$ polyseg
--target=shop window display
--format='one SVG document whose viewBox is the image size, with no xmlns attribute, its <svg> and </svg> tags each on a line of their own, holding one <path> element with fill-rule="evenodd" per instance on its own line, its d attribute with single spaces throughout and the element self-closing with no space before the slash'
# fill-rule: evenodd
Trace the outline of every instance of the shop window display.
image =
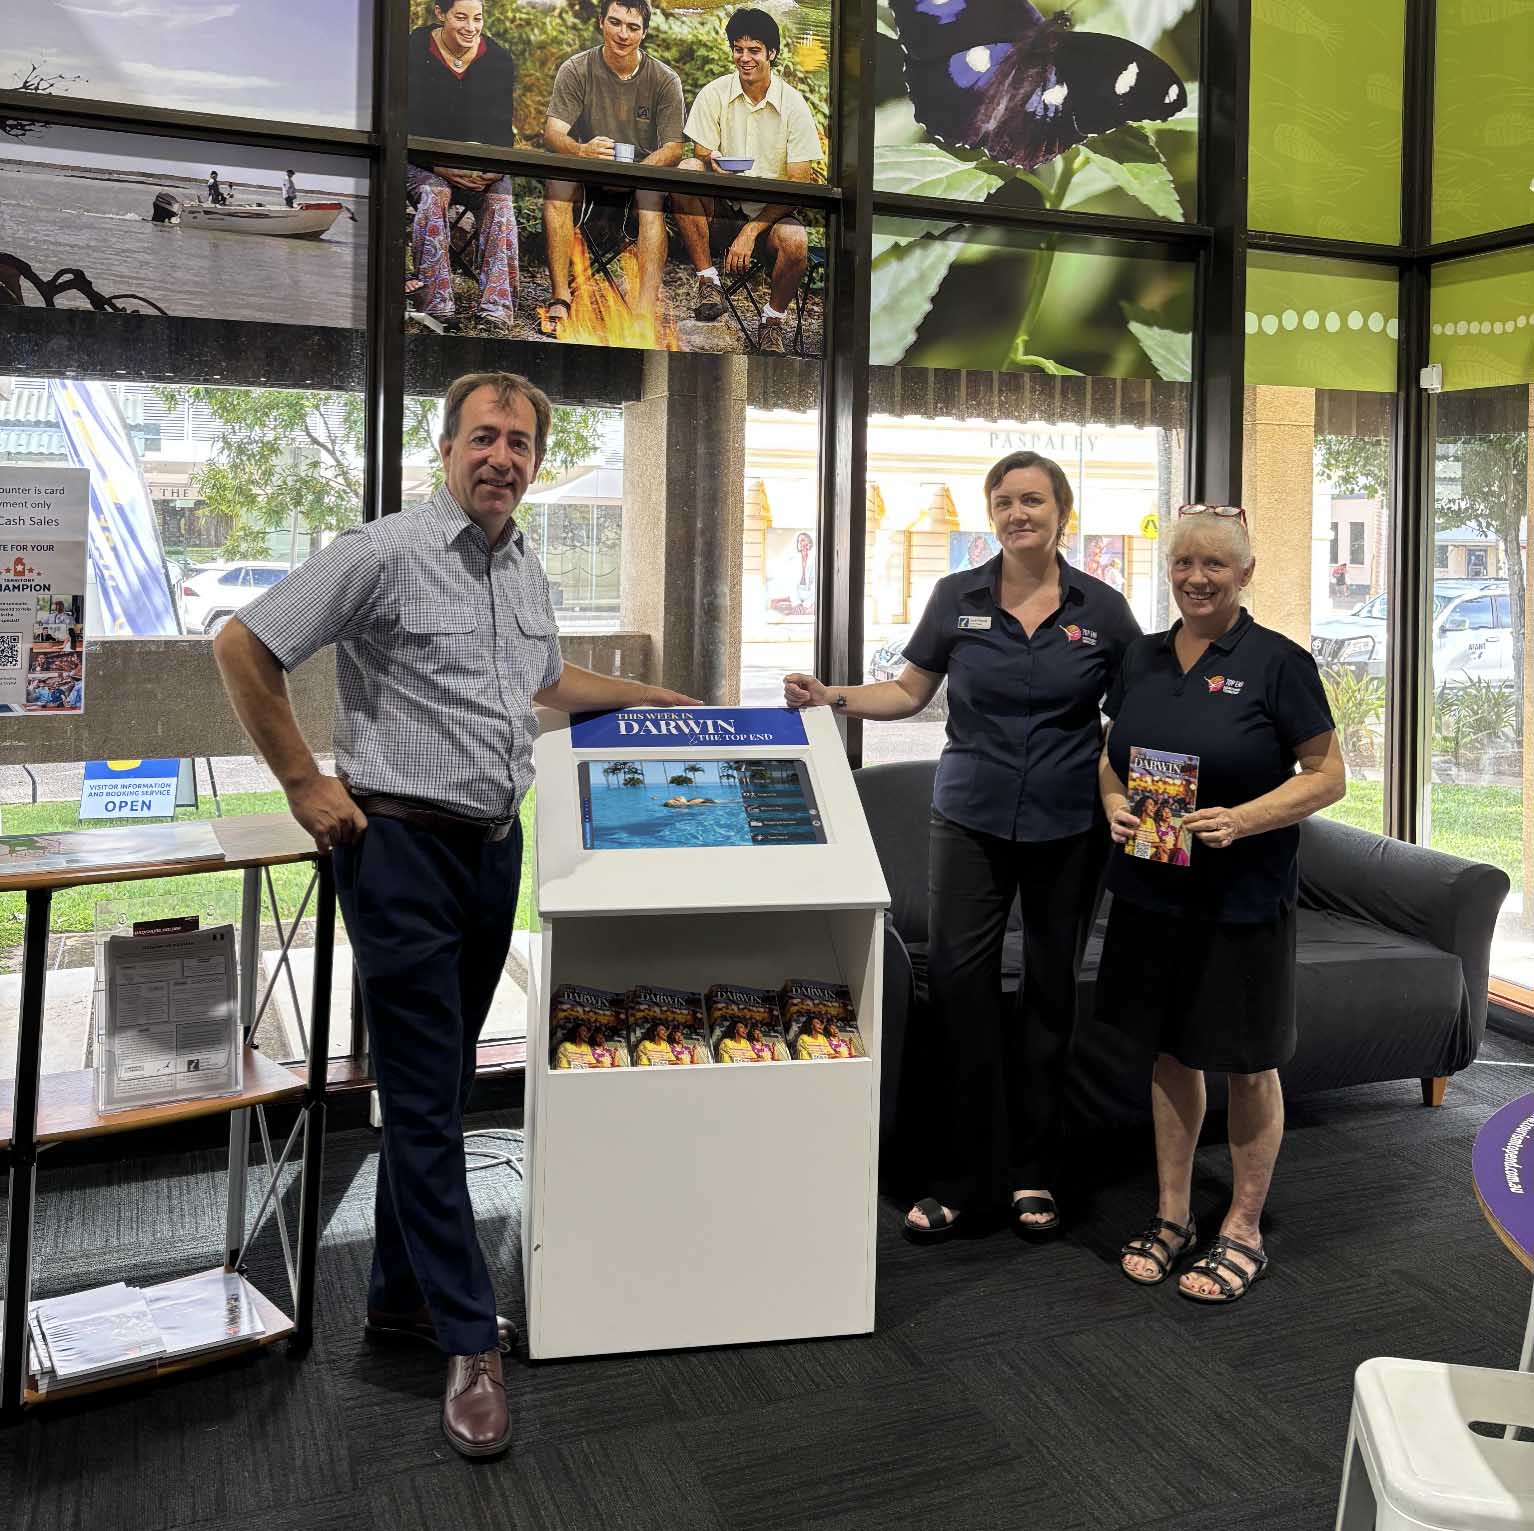
<svg viewBox="0 0 1534 1531">
<path fill-rule="evenodd" d="M 1384 830 L 1384 752 L 1392 672 L 1388 660 L 1391 524 L 1395 496 L 1392 465 L 1398 332 L 1395 275 L 1373 268 L 1291 258 L 1253 257 L 1248 268 L 1244 482 L 1257 568 L 1246 602 L 1257 618 L 1310 650 L 1320 670 L 1349 772 L 1349 794 L 1324 814 L 1379 832 Z M 1445 594 L 1450 580 L 1434 586 Z"/>
</svg>

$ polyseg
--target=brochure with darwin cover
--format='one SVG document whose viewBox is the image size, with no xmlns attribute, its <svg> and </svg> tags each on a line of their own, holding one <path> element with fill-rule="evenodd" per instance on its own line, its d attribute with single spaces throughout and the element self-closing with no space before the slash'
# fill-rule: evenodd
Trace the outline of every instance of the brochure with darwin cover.
<svg viewBox="0 0 1534 1531">
<path fill-rule="evenodd" d="M 710 986 L 705 995 L 711 1054 L 717 1062 L 723 1064 L 789 1061 L 789 1054 L 780 1019 L 778 996 L 772 991 L 727 984 Z"/>
<path fill-rule="evenodd" d="M 1192 847 L 1192 834 L 1183 827 L 1183 819 L 1197 807 L 1198 756 L 1130 747 L 1128 793 L 1130 810 L 1139 822 L 1135 833 L 1124 844 L 1125 853 L 1133 858 L 1177 866 L 1188 866 Z"/>
</svg>

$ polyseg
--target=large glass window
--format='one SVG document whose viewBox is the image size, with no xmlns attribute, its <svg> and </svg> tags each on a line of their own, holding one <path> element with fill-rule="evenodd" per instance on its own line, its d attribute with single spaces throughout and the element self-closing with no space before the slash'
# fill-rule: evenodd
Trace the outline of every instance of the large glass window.
<svg viewBox="0 0 1534 1531">
<path fill-rule="evenodd" d="M 1246 601 L 1256 618 L 1310 649 L 1321 671 L 1349 773 L 1349 794 L 1327 814 L 1380 832 L 1384 827 L 1384 746 L 1390 671 L 1387 643 L 1394 403 L 1397 339 L 1396 286 L 1393 274 L 1370 268 L 1291 258 L 1260 257 L 1248 264 L 1244 484 L 1257 570 Z"/>
</svg>

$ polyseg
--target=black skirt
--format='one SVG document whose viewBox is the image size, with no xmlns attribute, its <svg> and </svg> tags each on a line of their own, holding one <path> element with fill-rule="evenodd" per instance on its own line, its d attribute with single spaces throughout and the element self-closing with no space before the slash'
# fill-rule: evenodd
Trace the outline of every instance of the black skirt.
<svg viewBox="0 0 1534 1531">
<path fill-rule="evenodd" d="M 1167 1053 L 1189 1068 L 1247 1075 L 1285 1065 L 1296 1050 L 1295 997 L 1296 915 L 1292 906 L 1273 922 L 1255 924 L 1221 923 L 1156 912 L 1118 898 L 1111 906 L 1096 985 L 1096 1018 L 1158 1053 Z"/>
</svg>

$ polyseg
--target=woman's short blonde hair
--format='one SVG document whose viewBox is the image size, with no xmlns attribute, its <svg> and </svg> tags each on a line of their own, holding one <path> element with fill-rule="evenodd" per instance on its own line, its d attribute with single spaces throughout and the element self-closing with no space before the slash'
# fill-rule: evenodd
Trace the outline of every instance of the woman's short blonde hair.
<svg viewBox="0 0 1534 1531">
<path fill-rule="evenodd" d="M 1189 544 L 1196 541 L 1219 548 L 1235 567 L 1243 571 L 1251 567 L 1255 560 L 1247 528 L 1239 518 L 1218 516 L 1207 512 L 1199 515 L 1175 517 L 1165 541 L 1164 556 L 1168 565 L 1185 551 Z"/>
</svg>

